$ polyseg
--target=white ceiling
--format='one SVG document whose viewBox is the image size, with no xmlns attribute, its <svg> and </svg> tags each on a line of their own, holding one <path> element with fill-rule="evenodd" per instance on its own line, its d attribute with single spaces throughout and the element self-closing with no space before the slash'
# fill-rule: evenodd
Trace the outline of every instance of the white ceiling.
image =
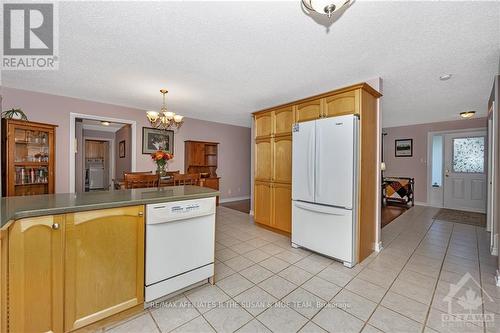
<svg viewBox="0 0 500 333">
<path fill-rule="evenodd" d="M 101 121 L 97 120 L 89 119 L 81 119 L 83 127 L 83 129 L 88 130 L 93 130 L 109 132 L 116 132 L 121 128 L 126 125 L 125 124 L 113 122 L 109 122 L 109 125 L 103 125 Z"/>
<path fill-rule="evenodd" d="M 146 109 L 159 109 L 161 102 L 160 87 L 169 88 L 168 103 L 170 110 L 190 117 L 249 126 L 250 112 L 379 76 L 384 80 L 382 108 L 384 126 L 457 119 L 460 111 L 472 109 L 484 116 L 493 77 L 498 71 L 500 51 L 500 2 L 377 2 L 357 1 L 326 31 L 325 27 L 303 13 L 298 0 L 283 2 L 69 2 L 59 3 L 60 66 L 58 71 L 3 71 L 2 76 L 4 86 L 38 91 Z M 444 73 L 453 73 L 453 79 L 443 82 L 437 78 Z"/>
</svg>

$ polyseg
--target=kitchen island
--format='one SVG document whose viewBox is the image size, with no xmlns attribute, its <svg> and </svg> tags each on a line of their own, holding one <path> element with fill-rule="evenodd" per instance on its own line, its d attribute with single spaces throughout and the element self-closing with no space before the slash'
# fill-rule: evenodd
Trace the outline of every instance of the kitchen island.
<svg viewBox="0 0 500 333">
<path fill-rule="evenodd" d="M 219 192 L 206 188 L 194 186 L 179 186 L 173 187 L 125 190 L 106 192 L 59 194 L 2 198 L 0 216 L 1 259 L 0 264 L 0 296 L 1 332 L 67 332 L 76 330 L 131 309 L 143 307 L 145 280 L 145 218 L 147 207 L 165 203 L 176 208 L 180 206 L 167 203 L 188 202 L 197 199 L 213 198 L 214 205 Z"/>
</svg>

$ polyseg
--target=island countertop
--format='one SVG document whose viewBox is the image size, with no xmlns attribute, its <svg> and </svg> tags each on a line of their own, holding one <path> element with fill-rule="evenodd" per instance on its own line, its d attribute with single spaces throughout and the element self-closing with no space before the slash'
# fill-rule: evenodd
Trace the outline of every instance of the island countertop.
<svg viewBox="0 0 500 333">
<path fill-rule="evenodd" d="M 128 206 L 195 199 L 218 196 L 220 192 L 204 187 L 187 185 L 185 186 L 175 186 L 155 188 L 148 188 L 125 190 L 94 192 L 52 194 L 29 196 L 7 197 L 1 199 L 0 216 L 0 230 L 8 227 L 10 221 L 24 218 L 69 213 L 83 211 L 95 210 Z"/>
</svg>

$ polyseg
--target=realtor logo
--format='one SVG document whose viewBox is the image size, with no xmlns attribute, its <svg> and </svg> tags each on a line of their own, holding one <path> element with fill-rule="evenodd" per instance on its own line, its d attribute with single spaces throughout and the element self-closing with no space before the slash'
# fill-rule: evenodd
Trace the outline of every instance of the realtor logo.
<svg viewBox="0 0 500 333">
<path fill-rule="evenodd" d="M 3 49 L 2 70 L 44 70 L 57 69 L 57 29 L 56 3 L 42 3 L 38 2 L 28 3 L 12 3 L 3 3 Z"/>
<path fill-rule="evenodd" d="M 487 302 L 495 302 L 474 278 L 470 273 L 466 273 L 456 284 L 450 284 L 448 294 L 443 298 L 443 302 L 447 303 L 448 310 L 446 314 L 442 314 L 442 319 L 443 325 L 458 327 L 466 327 L 470 325 L 480 326 L 485 325 L 491 328 L 494 324 L 494 314 L 485 310 L 483 314 L 483 305 Z"/>
</svg>

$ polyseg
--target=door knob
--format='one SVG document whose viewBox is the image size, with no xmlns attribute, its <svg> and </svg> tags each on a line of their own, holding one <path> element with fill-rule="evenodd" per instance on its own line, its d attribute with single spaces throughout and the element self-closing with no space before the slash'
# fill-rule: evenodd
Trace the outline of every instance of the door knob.
<svg viewBox="0 0 500 333">
<path fill-rule="evenodd" d="M 53 223 L 52 225 L 52 229 L 57 230 L 59 229 L 59 224 L 57 223 Z"/>
</svg>

